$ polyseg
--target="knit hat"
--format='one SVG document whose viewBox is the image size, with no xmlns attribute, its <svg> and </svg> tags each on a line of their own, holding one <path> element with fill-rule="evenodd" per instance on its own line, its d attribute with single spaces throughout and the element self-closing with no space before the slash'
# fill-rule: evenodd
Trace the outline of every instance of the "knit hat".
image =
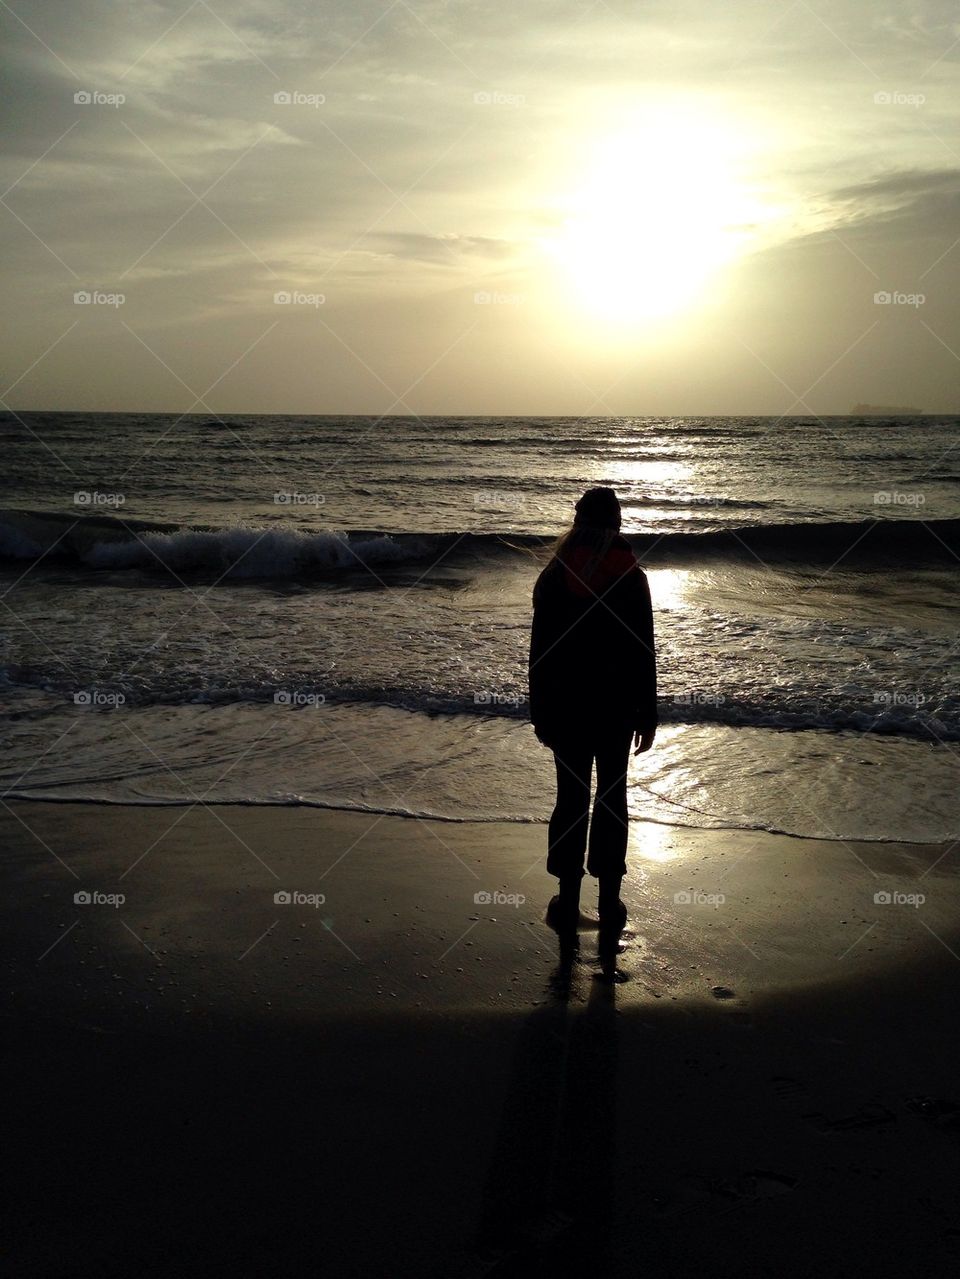
<svg viewBox="0 0 960 1279">
<path fill-rule="evenodd" d="M 621 526 L 621 508 L 614 489 L 607 487 L 597 487 L 587 490 L 576 504 L 574 524 L 581 527 L 606 528 L 619 530 Z"/>
</svg>

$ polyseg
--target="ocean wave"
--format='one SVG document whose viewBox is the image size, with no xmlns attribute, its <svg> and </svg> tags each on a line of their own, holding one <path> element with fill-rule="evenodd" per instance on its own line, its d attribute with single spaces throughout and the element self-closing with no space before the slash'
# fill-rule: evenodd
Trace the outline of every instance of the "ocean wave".
<svg viewBox="0 0 960 1279">
<path fill-rule="evenodd" d="M 214 573 L 218 578 L 263 579 L 299 577 L 414 560 L 429 554 L 435 542 L 430 536 L 399 538 L 381 533 L 354 535 L 336 531 L 307 532 L 278 526 L 262 528 L 239 525 L 211 529 L 155 525 L 108 516 L 65 516 L 35 512 L 0 512 L 0 558 L 67 560 L 77 567 L 94 571 L 137 569 L 165 574 Z"/>
<path fill-rule="evenodd" d="M 98 542 L 87 551 L 82 561 L 92 569 L 153 569 L 175 573 L 208 570 L 233 578 L 285 578 L 346 569 L 362 569 L 407 558 L 402 547 L 386 535 L 351 541 L 346 534 L 333 532 L 309 534 L 293 530 L 238 527 L 211 531 L 181 530 L 175 533 L 146 533 L 132 541 Z"/>
<path fill-rule="evenodd" d="M 421 562 L 483 561 L 496 555 L 544 550 L 557 533 L 534 534 L 503 531 L 467 531 L 447 533 L 319 530 L 314 533 L 275 524 L 266 528 L 241 524 L 210 528 L 158 524 L 107 515 L 67 515 L 54 512 L 0 511 L 0 558 L 16 560 L 47 559 L 91 571 L 136 569 L 166 574 L 205 573 L 221 578 L 258 579 L 309 577 L 348 570 L 372 571 L 373 566 Z M 957 561 L 953 547 L 960 548 L 960 519 L 916 520 L 890 517 L 852 522 L 755 523 L 697 531 L 626 533 L 640 561 L 649 566 L 720 559 L 752 562 L 816 564 L 843 561 L 845 567 L 896 564 L 904 566 Z M 511 500 L 507 493 L 491 505 L 490 518 L 509 519 Z M 715 523 L 725 504 L 720 500 L 707 508 Z M 732 509 L 744 509 L 749 503 L 730 502 Z"/>
<path fill-rule="evenodd" d="M 260 425 L 256 422 L 243 422 L 231 419 L 225 419 L 213 418 L 206 420 L 197 420 L 191 423 L 198 428 L 208 430 L 231 430 L 246 429 L 250 427 Z"/>
<path fill-rule="evenodd" d="M 55 715 L 71 704 L 84 714 L 113 713 L 119 708 L 250 705 L 269 703 L 314 714 L 319 707 L 352 705 L 391 708 L 435 716 L 466 716 L 527 721 L 527 703 L 518 692 L 492 690 L 480 694 L 401 684 L 364 684 L 347 679 L 339 685 L 322 680 L 285 680 L 282 687 L 273 681 L 242 672 L 205 679 L 179 674 L 147 680 L 138 676 L 103 683 L 93 674 L 80 685 L 53 668 L 9 665 L 0 669 L 0 688 L 25 695 L 22 705 L 9 704 L 13 717 Z M 800 693 L 773 691 L 766 700 L 733 697 L 694 699 L 660 698 L 659 717 L 662 724 L 697 724 L 769 729 L 785 732 L 844 732 L 913 738 L 929 742 L 960 741 L 960 708 L 949 702 L 929 707 L 908 704 L 879 708 L 867 693 L 844 702 L 813 699 Z"/>
<path fill-rule="evenodd" d="M 652 563 L 677 557 L 752 559 L 758 561 L 832 564 L 842 558 L 845 566 L 881 564 L 911 565 L 949 561 L 956 563 L 958 556 L 953 547 L 960 549 L 960 519 L 925 520 L 882 517 L 857 521 L 819 521 L 762 523 L 697 532 L 672 532 L 665 534 L 627 535 L 639 557 Z"/>
<path fill-rule="evenodd" d="M 633 503 L 627 498 L 622 499 L 622 506 L 628 510 L 637 509 L 641 511 L 646 507 L 653 509 L 703 510 L 719 506 L 726 510 L 771 510 L 772 503 L 759 500 L 719 497 L 706 500 L 700 495 L 685 495 L 678 497 L 661 497 L 645 499 L 641 502 Z"/>
</svg>

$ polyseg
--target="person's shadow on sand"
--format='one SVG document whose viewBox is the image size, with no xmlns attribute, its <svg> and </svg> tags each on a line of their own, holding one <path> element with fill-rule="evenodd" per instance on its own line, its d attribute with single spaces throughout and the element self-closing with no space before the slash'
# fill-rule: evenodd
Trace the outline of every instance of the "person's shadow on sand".
<svg viewBox="0 0 960 1279">
<path fill-rule="evenodd" d="M 578 970 L 579 937 L 560 938 L 560 959 L 548 982 L 549 1002 L 526 1019 L 517 1043 L 496 1146 L 482 1194 L 480 1220 L 474 1247 L 480 1263 L 477 1274 L 522 1275 L 527 1279 L 581 1263 L 596 1266 L 605 1261 L 614 1215 L 618 1046 L 616 988 L 623 975 L 616 970 L 616 951 L 605 950 L 601 973 Z M 579 979 L 589 981 L 588 1002 L 582 1009 L 571 1009 L 570 996 Z"/>
</svg>

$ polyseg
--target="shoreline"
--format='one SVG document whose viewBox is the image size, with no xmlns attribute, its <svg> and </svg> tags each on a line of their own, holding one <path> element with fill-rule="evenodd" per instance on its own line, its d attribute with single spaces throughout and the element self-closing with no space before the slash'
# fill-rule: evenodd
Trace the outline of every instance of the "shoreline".
<svg viewBox="0 0 960 1279">
<path fill-rule="evenodd" d="M 788 837 L 632 825 L 624 894 L 633 927 L 613 982 L 601 981 L 593 934 L 581 934 L 579 958 L 565 971 L 541 915 L 555 883 L 544 871 L 542 826 L 444 824 L 316 809 L 263 809 L 179 811 L 163 824 L 156 809 L 28 803 L 0 807 L 10 885 L 3 907 L 8 956 L 6 1090 L 18 1099 L 9 1156 L 19 1175 L 11 1199 L 11 1273 L 29 1275 L 290 1275 L 320 1265 L 332 1276 L 571 1275 L 592 1262 L 625 1279 L 645 1266 L 658 1275 L 903 1273 L 904 1265 L 946 1275 L 960 1257 L 960 1224 L 949 1171 L 960 1154 L 960 1125 L 951 1118 L 960 1034 L 960 855 L 952 848 L 800 844 Z M 922 906 L 873 905 L 877 882 L 891 893 L 925 893 Z M 325 894 L 323 906 L 273 903 L 276 888 Z M 714 907 L 674 903 L 675 891 L 709 894 L 720 885 L 726 901 Z M 123 905 L 73 904 L 74 891 L 124 892 Z M 477 888 L 527 897 L 521 904 L 474 904 Z"/>
<path fill-rule="evenodd" d="M 304 799 L 210 799 L 203 797 L 202 808 L 253 809 L 301 809 L 438 824 L 546 828 L 550 817 L 515 816 L 505 817 L 458 816 L 425 812 L 410 812 L 402 809 Z M 951 847 L 954 841 L 946 839 L 919 840 L 900 838 L 825 836 L 772 828 L 760 825 L 749 826 L 733 824 L 712 826 L 688 825 L 652 817 L 630 817 L 631 826 L 660 827 L 670 830 L 703 834 L 738 834 L 746 837 L 767 836 L 826 845 L 830 844 L 899 847 L 913 853 L 929 850 L 936 852 Z M 118 798 L 38 795 L 9 793 L 4 802 L 28 805 L 71 805 L 79 807 L 102 807 L 106 809 L 192 809 L 202 804 L 198 799 L 144 798 L 133 801 L 128 797 Z M 658 800 L 664 797 L 650 791 Z"/>
<path fill-rule="evenodd" d="M 37 691 L 11 712 L 0 765 L 7 801 L 49 807 L 142 808 L 176 815 L 199 801 L 231 821 L 230 813 L 309 810 L 433 822 L 447 826 L 545 827 L 554 801 L 555 772 L 551 753 L 537 744 L 530 723 L 521 716 L 451 713 L 349 701 L 307 705 L 244 701 L 108 706 L 65 705 L 60 694 Z M 850 842 L 935 850 L 958 833 L 956 806 L 950 802 L 957 770 L 951 746 L 888 733 L 833 730 L 794 732 L 768 727 L 664 721 L 659 729 L 656 752 L 630 761 L 628 800 L 635 828 L 780 836 L 809 844 Z"/>
</svg>

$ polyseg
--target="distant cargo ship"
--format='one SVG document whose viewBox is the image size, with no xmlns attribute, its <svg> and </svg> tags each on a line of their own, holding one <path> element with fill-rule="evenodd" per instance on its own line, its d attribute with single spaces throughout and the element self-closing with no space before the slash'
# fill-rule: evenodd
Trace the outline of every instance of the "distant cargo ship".
<svg viewBox="0 0 960 1279">
<path fill-rule="evenodd" d="M 850 416 L 912 416 L 921 415 L 924 411 L 915 407 L 905 406 L 890 406 L 861 403 L 853 406 L 850 412 Z"/>
</svg>

